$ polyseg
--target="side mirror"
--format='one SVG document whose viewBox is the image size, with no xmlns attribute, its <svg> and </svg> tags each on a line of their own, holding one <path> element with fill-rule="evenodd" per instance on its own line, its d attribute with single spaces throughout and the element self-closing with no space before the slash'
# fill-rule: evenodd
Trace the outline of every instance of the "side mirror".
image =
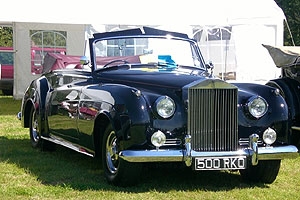
<svg viewBox="0 0 300 200">
<path fill-rule="evenodd" d="M 80 64 L 85 65 L 89 64 L 89 59 L 85 56 L 81 56 L 80 59 Z"/>
<path fill-rule="evenodd" d="M 205 65 L 208 71 L 209 69 L 210 72 L 210 76 L 213 76 L 213 72 L 214 66 L 212 62 L 213 61 L 208 61 L 210 62 L 205 64 Z"/>
<path fill-rule="evenodd" d="M 209 69 L 213 70 L 214 66 L 212 62 L 213 61 L 209 61 L 209 63 L 206 63 L 207 70 L 208 69 Z"/>
</svg>

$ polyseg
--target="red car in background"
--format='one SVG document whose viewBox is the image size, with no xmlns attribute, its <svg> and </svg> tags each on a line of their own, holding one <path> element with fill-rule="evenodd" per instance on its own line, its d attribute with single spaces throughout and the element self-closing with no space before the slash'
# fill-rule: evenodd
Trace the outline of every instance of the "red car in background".
<svg viewBox="0 0 300 200">
<path fill-rule="evenodd" d="M 13 64 L 14 60 L 14 52 L 13 47 L 0 47 L 0 90 L 2 90 L 2 93 L 6 95 L 13 95 L 14 70 Z M 34 74 L 42 74 L 43 68 L 43 62 L 44 58 L 47 53 L 54 53 L 63 54 L 67 53 L 65 48 L 41 47 L 31 47 L 31 73 Z"/>
<path fill-rule="evenodd" d="M 45 48 L 37 47 L 31 47 L 31 73 L 34 74 L 42 74 L 43 68 L 43 64 L 45 56 L 48 53 L 62 54 L 65 55 L 66 53 L 66 48 L 62 48 L 44 47 Z"/>
<path fill-rule="evenodd" d="M 13 68 L 13 60 L 14 62 L 13 53 L 13 48 L 11 47 L 0 47 L 0 90 L 2 90 L 3 94 L 8 95 L 12 95 L 13 91 L 13 73 L 14 75 Z"/>
</svg>

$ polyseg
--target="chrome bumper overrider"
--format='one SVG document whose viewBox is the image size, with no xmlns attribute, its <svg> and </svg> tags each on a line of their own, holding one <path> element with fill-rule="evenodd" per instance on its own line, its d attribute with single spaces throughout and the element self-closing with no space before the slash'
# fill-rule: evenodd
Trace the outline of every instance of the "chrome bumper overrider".
<svg viewBox="0 0 300 200">
<path fill-rule="evenodd" d="M 216 157 L 244 156 L 252 160 L 251 161 L 252 165 L 257 165 L 259 160 L 278 160 L 294 158 L 298 157 L 298 150 L 295 146 L 291 145 L 282 146 L 278 147 L 257 147 L 258 136 L 254 134 L 250 136 L 249 147 L 238 151 L 202 152 L 195 151 L 191 149 L 190 137 L 188 135 L 186 138 L 185 149 L 183 150 L 128 150 L 121 151 L 119 154 L 120 158 L 125 160 L 129 162 L 185 162 L 187 166 L 191 166 L 193 158 L 200 157 L 207 157 L 211 158 Z"/>
</svg>

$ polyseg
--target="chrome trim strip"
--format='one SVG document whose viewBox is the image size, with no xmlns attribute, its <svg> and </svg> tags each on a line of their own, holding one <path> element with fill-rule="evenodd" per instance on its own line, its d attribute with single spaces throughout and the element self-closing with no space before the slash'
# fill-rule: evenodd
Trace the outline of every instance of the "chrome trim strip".
<svg viewBox="0 0 300 200">
<path fill-rule="evenodd" d="M 54 143 L 68 148 L 78 152 L 86 155 L 92 157 L 94 157 L 94 155 L 86 150 L 87 149 L 81 148 L 81 147 L 66 141 L 61 139 L 57 137 L 52 136 L 50 139 L 50 137 L 46 137 L 42 136 L 40 137 L 44 140 L 46 140 Z"/>
<path fill-rule="evenodd" d="M 129 162 L 183 162 L 184 160 L 184 151 L 182 150 L 124 150 L 119 153 L 120 158 Z"/>
<path fill-rule="evenodd" d="M 291 129 L 293 130 L 300 131 L 300 127 L 294 126 L 292 126 Z"/>
<path fill-rule="evenodd" d="M 252 158 L 253 152 L 254 151 L 248 148 L 241 150 L 237 151 L 215 152 L 197 152 L 192 150 L 190 153 L 190 158 L 186 150 L 124 150 L 119 153 L 120 158 L 125 160 L 129 162 L 182 162 L 191 160 L 194 157 L 217 157 L 240 156 L 246 156 Z M 294 145 L 287 145 L 289 146 L 275 147 L 259 147 L 258 152 L 257 159 L 260 160 L 289 159 L 299 157 L 298 150 Z"/>
</svg>

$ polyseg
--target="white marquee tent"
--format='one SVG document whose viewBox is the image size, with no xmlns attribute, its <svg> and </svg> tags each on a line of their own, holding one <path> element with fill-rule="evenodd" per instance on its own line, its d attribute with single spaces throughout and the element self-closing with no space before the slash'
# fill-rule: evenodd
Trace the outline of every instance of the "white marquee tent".
<svg viewBox="0 0 300 200">
<path fill-rule="evenodd" d="M 213 61 L 216 66 L 216 72 L 223 78 L 224 72 L 235 71 L 237 81 L 244 81 L 263 80 L 275 78 L 279 73 L 268 53 L 261 44 L 283 46 L 283 26 L 285 17 L 282 11 L 273 0 L 217 0 L 213 1 L 195 0 L 182 1 L 178 0 L 154 0 L 150 1 L 132 0 L 112 0 L 108 1 L 88 0 L 78 3 L 78 2 L 55 0 L 50 1 L 32 0 L 25 1 L 9 0 L 2 4 L 2 9 L 0 15 L 0 25 L 11 25 L 14 30 L 14 48 L 15 54 L 14 61 L 14 98 L 21 98 L 25 89 L 32 79 L 38 76 L 30 74 L 30 43 L 29 30 L 58 30 L 67 32 L 67 54 L 74 55 L 82 55 L 84 51 L 85 41 L 93 31 L 106 31 L 110 27 L 121 28 L 126 26 L 145 25 L 163 28 L 168 30 L 186 32 L 192 36 L 201 31 L 201 35 L 197 38 L 202 49 L 205 58 Z M 224 40 L 222 36 L 210 41 L 208 35 L 230 33 L 230 37 Z M 16 9 L 16 4 L 23 4 L 23 10 Z"/>
</svg>

